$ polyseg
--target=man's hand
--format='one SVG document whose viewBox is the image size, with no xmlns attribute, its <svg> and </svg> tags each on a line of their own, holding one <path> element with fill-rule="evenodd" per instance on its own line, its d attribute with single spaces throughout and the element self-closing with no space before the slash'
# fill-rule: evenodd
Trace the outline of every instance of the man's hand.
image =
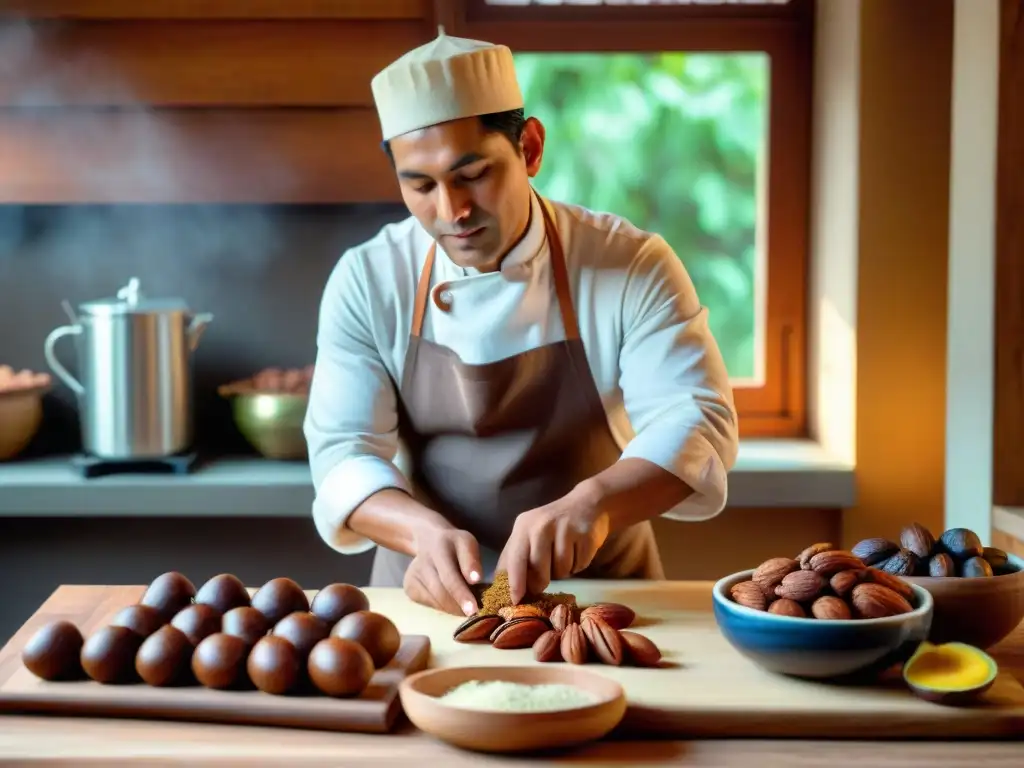
<svg viewBox="0 0 1024 768">
<path fill-rule="evenodd" d="M 550 504 L 522 513 L 517 517 L 513 530 L 499 559 L 498 570 L 505 570 L 508 575 L 511 601 L 516 605 L 527 593 L 536 594 L 544 591 L 552 580 L 565 579 L 585 569 L 608 537 L 610 527 L 608 515 L 599 510 L 595 495 L 577 490 Z"/>
<path fill-rule="evenodd" d="M 469 586 L 480 581 L 482 571 L 478 543 L 473 535 L 464 530 L 432 528 L 418 533 L 415 548 L 416 553 L 405 575 L 403 585 L 406 594 L 412 601 L 455 615 L 471 615 L 478 610 L 477 601 Z"/>
</svg>

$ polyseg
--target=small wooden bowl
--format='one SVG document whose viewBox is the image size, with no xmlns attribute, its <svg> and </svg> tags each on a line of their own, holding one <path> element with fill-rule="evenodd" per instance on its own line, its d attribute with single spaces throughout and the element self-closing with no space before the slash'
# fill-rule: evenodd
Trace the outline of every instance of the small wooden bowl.
<svg viewBox="0 0 1024 768">
<path fill-rule="evenodd" d="M 620 684 L 602 675 L 570 667 L 509 666 L 505 667 L 457 667 L 425 670 L 408 677 L 400 684 L 399 693 L 404 710 L 410 721 L 421 730 L 458 747 L 484 752 L 521 752 L 574 746 L 605 737 L 622 719 L 626 710 L 625 694 Z M 595 704 L 557 711 L 523 712 L 490 711 L 456 707 L 444 703 L 437 698 L 464 682 L 500 680 L 528 685 L 551 684 L 573 685 L 597 696 Z"/>
</svg>

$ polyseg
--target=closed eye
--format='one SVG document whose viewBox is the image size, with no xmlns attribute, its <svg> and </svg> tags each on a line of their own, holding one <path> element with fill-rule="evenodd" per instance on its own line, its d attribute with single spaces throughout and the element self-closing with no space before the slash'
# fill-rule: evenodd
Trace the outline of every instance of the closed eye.
<svg viewBox="0 0 1024 768">
<path fill-rule="evenodd" d="M 462 178 L 466 181 L 476 181 L 486 176 L 490 170 L 490 166 L 486 166 L 474 174 L 463 174 Z"/>
</svg>

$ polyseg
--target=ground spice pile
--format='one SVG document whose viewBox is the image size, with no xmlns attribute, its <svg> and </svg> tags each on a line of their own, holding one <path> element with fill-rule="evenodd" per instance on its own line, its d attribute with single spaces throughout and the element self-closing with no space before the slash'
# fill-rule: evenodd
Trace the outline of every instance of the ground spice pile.
<svg viewBox="0 0 1024 768">
<path fill-rule="evenodd" d="M 477 595 L 480 604 L 480 614 L 485 615 L 496 615 L 500 609 L 512 606 L 507 572 L 500 572 L 495 574 L 494 581 L 488 585 L 478 585 L 484 587 Z M 548 614 L 557 604 L 567 604 L 576 607 L 576 599 L 574 595 L 567 593 L 542 593 L 538 595 L 527 595 L 520 601 L 519 605 L 534 605 Z"/>
</svg>

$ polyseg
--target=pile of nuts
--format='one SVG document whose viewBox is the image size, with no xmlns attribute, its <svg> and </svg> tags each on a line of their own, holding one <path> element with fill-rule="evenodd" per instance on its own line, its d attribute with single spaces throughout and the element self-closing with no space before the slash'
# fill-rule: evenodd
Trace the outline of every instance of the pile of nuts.
<svg viewBox="0 0 1024 768">
<path fill-rule="evenodd" d="M 791 617 L 830 620 L 874 619 L 911 612 L 912 588 L 907 582 L 881 569 L 868 566 L 852 551 L 837 549 L 830 543 L 817 543 L 803 550 L 796 558 L 782 557 L 771 558 L 757 567 L 749 580 L 734 585 L 730 591 L 731 600 L 748 608 Z"/>
<path fill-rule="evenodd" d="M 532 648 L 536 662 L 563 661 L 574 664 L 584 664 L 592 661 L 614 666 L 629 665 L 647 667 L 658 666 L 662 653 L 651 640 L 638 633 L 626 630 L 635 621 L 635 612 L 627 606 L 614 603 L 598 603 L 580 609 L 570 602 L 560 602 L 547 611 L 533 604 L 502 607 L 497 615 L 476 614 L 465 621 L 455 630 L 454 639 L 459 642 L 489 642 L 493 648 L 506 650 Z"/>
<path fill-rule="evenodd" d="M 995 547 L 984 547 L 978 535 L 967 528 L 952 528 L 945 531 L 937 538 L 924 526 L 914 522 L 902 530 L 898 542 L 882 538 L 868 538 L 857 543 L 851 550 L 866 566 L 871 566 L 896 576 L 957 577 L 986 577 L 1015 573 L 1015 568 L 1008 563 L 1007 553 Z"/>
</svg>

